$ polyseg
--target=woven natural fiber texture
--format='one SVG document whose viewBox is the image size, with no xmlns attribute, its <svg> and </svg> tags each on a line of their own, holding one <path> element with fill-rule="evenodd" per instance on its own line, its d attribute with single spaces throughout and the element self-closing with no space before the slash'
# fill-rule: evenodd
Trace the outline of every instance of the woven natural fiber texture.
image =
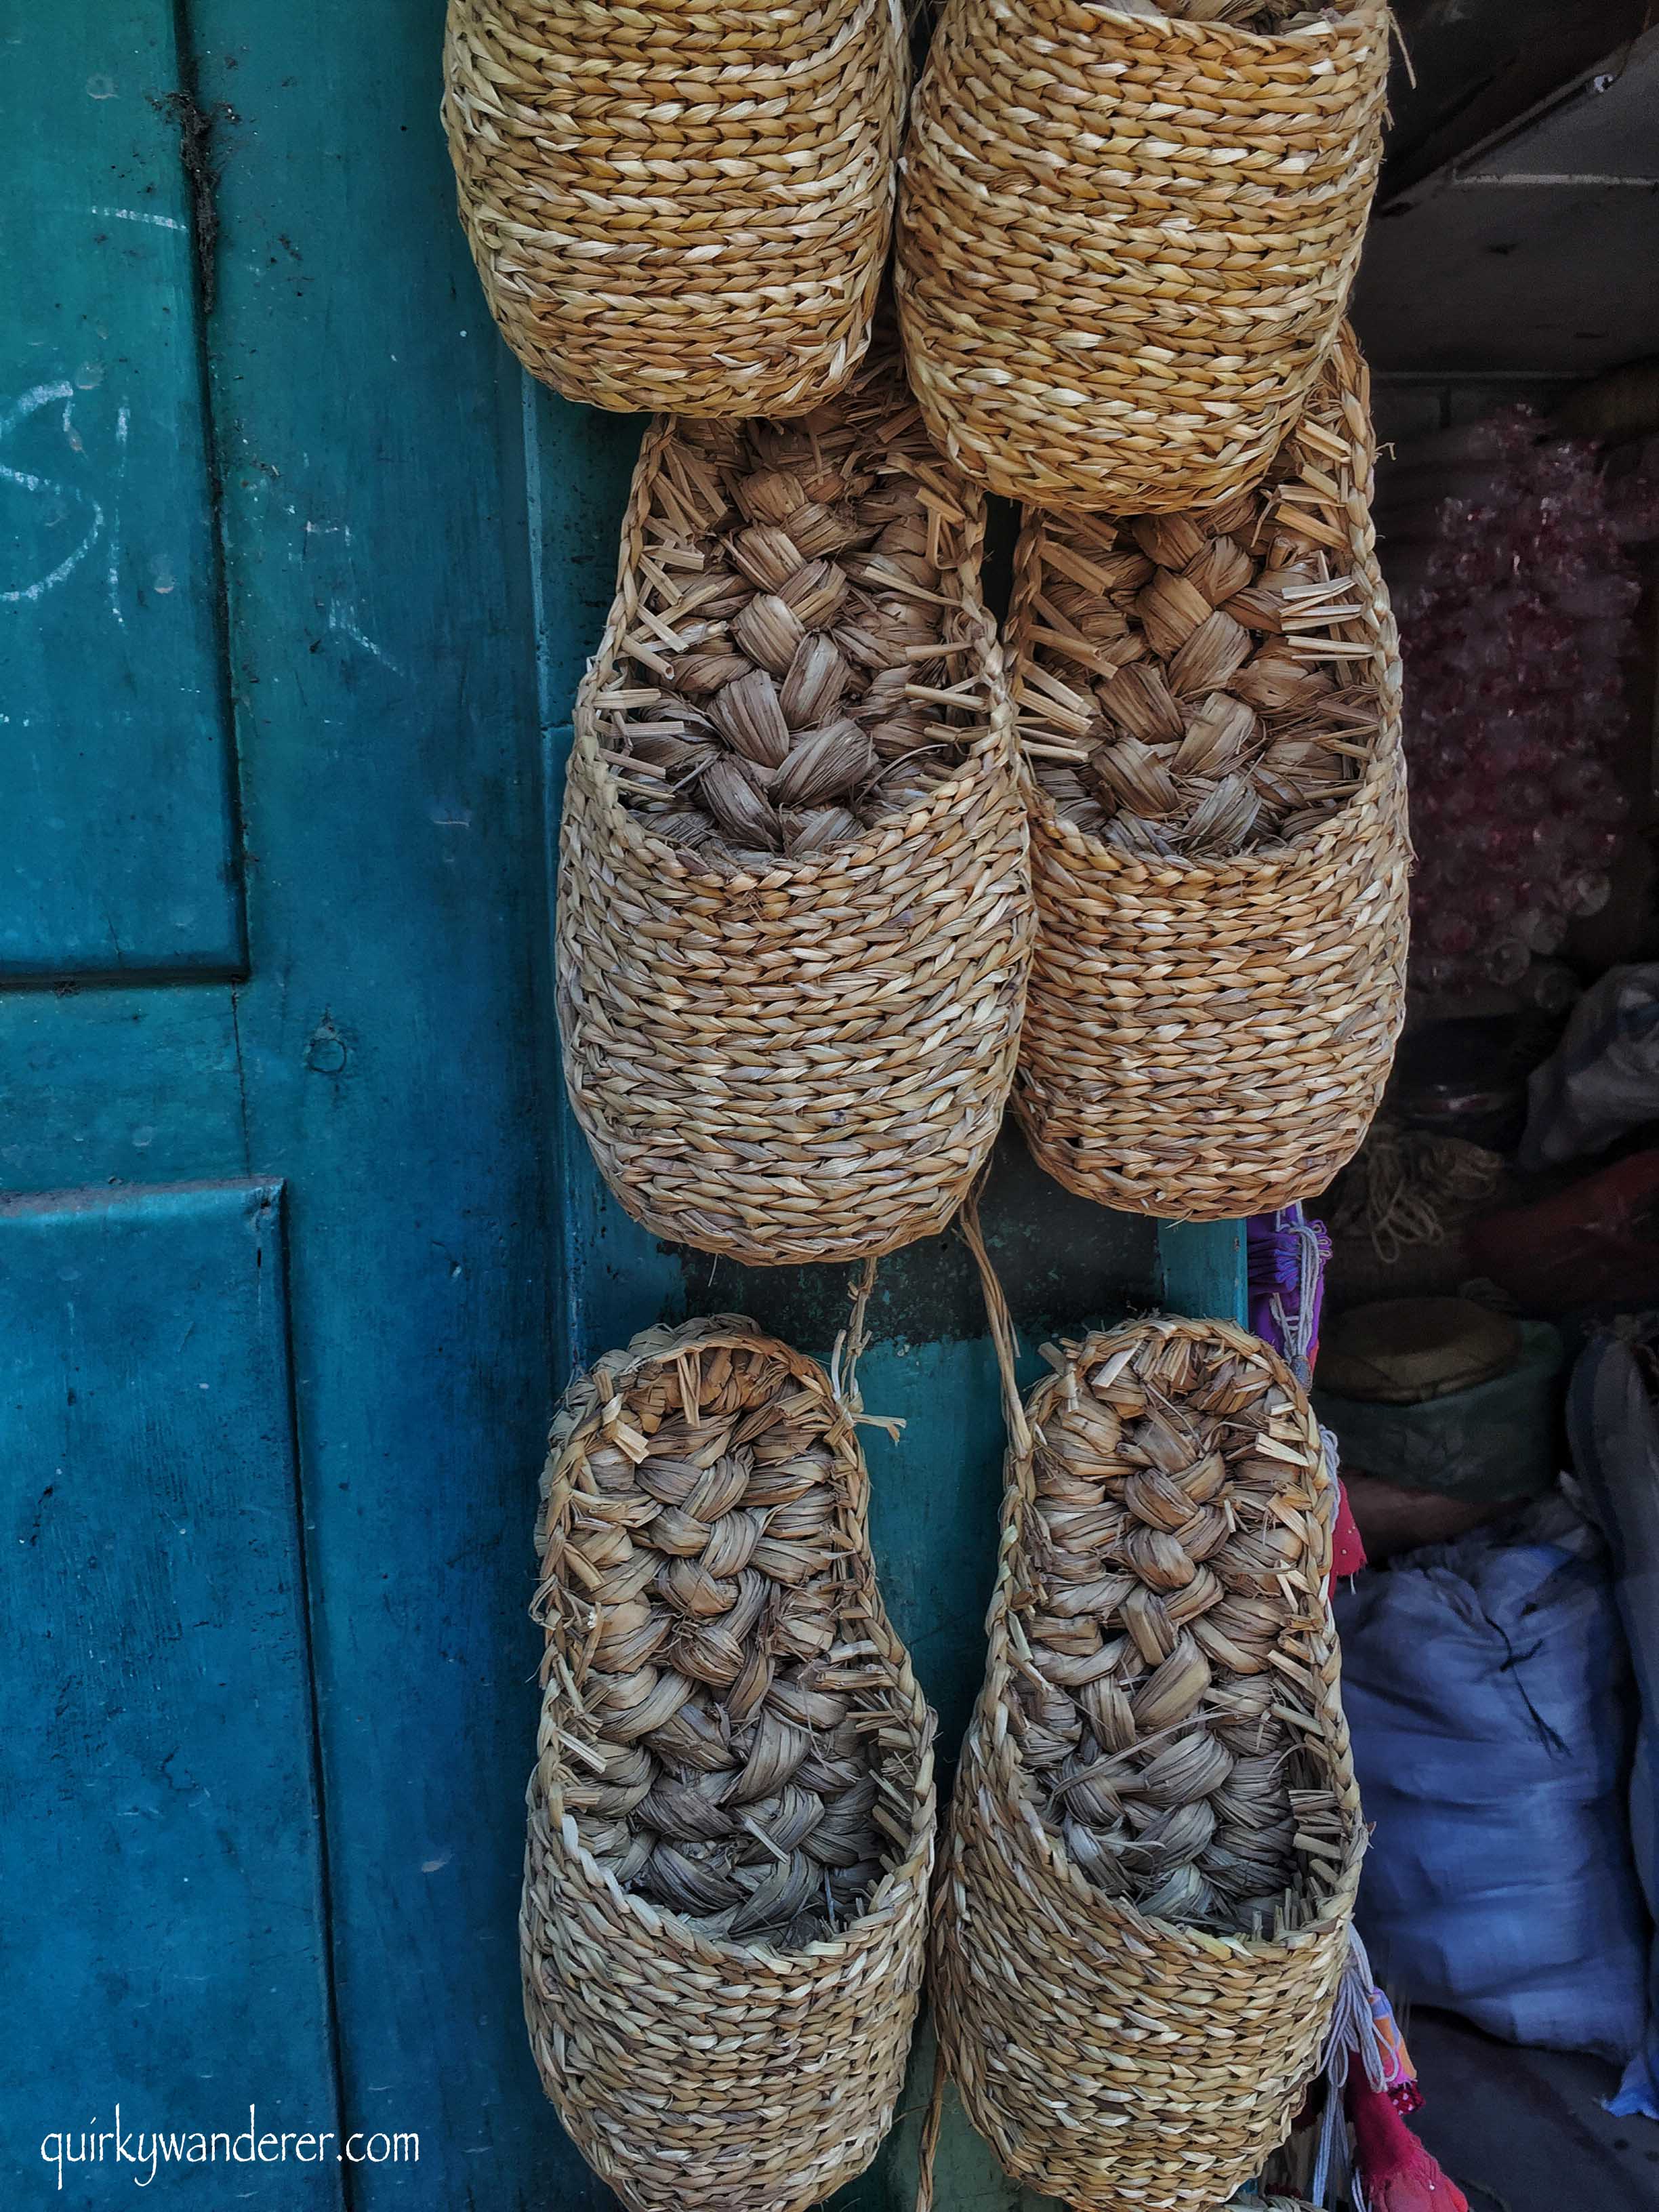
<svg viewBox="0 0 1659 2212">
<path fill-rule="evenodd" d="M 947 0 L 912 107 L 898 208 L 897 291 L 910 378 L 936 440 L 966 469 L 1000 493 L 1036 504 L 1132 514 L 1194 507 L 1234 495 L 1265 471 L 1333 346 L 1356 268 L 1378 167 L 1389 19 L 1384 0 L 1351 0 L 1300 27 L 1267 36 L 1231 24 L 1126 13 L 1084 0 Z"/>
<path fill-rule="evenodd" d="M 1060 1347 L 1057 1370 L 1021 1408 L 1005 1360 L 1011 1436 L 987 1673 L 958 1771 L 937 1904 L 931 1989 L 942 2053 L 972 2120 L 1012 2177 L 1073 2207 L 1141 2212 L 1218 2207 L 1288 2133 L 1316 2065 L 1342 1972 L 1364 1836 L 1338 1692 L 1339 1652 L 1325 1595 L 1334 1499 L 1315 1420 L 1285 1365 L 1261 1343 L 1231 1324 L 1158 1319 Z M 1267 1933 L 1237 1933 L 1254 1884 L 1286 1875 Z M 1157 1915 L 1158 1891 L 1183 1899 L 1189 1924 Z"/>
<path fill-rule="evenodd" d="M 527 2025 L 543 2082 L 585 2158 L 627 2205 L 658 2212 L 789 2212 L 815 2203 L 864 2168 L 890 2123 L 917 2009 L 933 1839 L 933 1723 L 875 1585 L 867 1535 L 867 1480 L 848 1406 L 819 1368 L 739 1317 L 726 1316 L 644 1334 L 574 1382 L 553 1430 L 537 1536 L 542 1575 L 534 1610 L 547 1632 L 538 1762 L 532 1781 L 521 1933 Z"/>
<path fill-rule="evenodd" d="M 1346 550 L 1309 542 L 1307 520 L 1334 507 L 1316 459 L 1345 461 L 1347 447 L 1306 415 L 1261 487 L 1209 510 L 1139 517 L 1034 517 L 1028 545 L 1019 621 L 1021 732 L 1024 751 L 1062 819 L 1134 855 L 1226 854 L 1314 829 L 1353 795 L 1379 733 L 1384 703 L 1378 684 L 1363 678 L 1375 656 L 1371 641 L 1338 635 L 1364 611 L 1364 586 L 1347 573 Z M 1344 681 L 1356 660 L 1363 680 Z M 1317 506 L 1290 503 L 1304 493 Z"/>
<path fill-rule="evenodd" d="M 908 64 L 895 0 L 660 0 L 624 8 L 579 0 L 449 0 L 444 117 L 458 179 L 461 215 L 493 316 L 523 365 L 567 397 L 609 408 L 731 416 L 808 409 L 845 381 L 866 348 L 887 247 Z"/>
<path fill-rule="evenodd" d="M 1120 1210 L 1205 1220 L 1272 1211 L 1321 1192 L 1360 1144 L 1382 1095 L 1404 1010 L 1408 842 L 1396 631 L 1376 562 L 1369 509 L 1373 452 L 1364 366 L 1346 333 L 1291 441 L 1294 460 L 1277 489 L 1276 544 L 1300 546 L 1352 580 L 1346 602 L 1358 611 L 1303 643 L 1270 636 L 1254 665 L 1287 680 L 1328 664 L 1345 692 L 1368 688 L 1379 704 L 1352 793 L 1323 822 L 1233 855 L 1141 855 L 1079 828 L 1043 785 L 1042 749 L 1052 734 L 1053 696 L 1032 655 L 1052 626 L 1044 602 L 1050 582 L 1079 574 L 1065 518 L 1028 514 L 1020 544 L 1009 631 L 1022 723 L 1039 754 L 1030 787 L 1038 933 L 1014 1104 L 1036 1158 L 1068 1189 Z"/>
<path fill-rule="evenodd" d="M 873 364 L 852 391 L 795 420 L 743 424 L 659 424 L 641 469 L 651 486 L 640 560 L 623 574 L 636 588 L 617 641 L 617 678 L 593 697 L 607 759 L 630 810 L 656 835 L 722 874 L 766 874 L 781 857 L 808 858 L 917 805 L 958 772 L 984 720 L 976 674 L 946 618 L 945 572 L 959 568 L 970 526 L 962 480 L 938 459 L 889 365 Z"/>
<path fill-rule="evenodd" d="M 788 727 L 791 714 L 832 714 L 878 756 L 854 799 L 866 818 L 799 859 L 770 854 L 701 853 L 675 842 L 709 775 L 655 801 L 641 789 L 641 725 L 708 759 L 710 727 L 744 728 L 725 706 L 732 690 L 773 680 L 752 659 L 760 587 L 746 586 L 735 615 L 724 568 L 718 617 L 697 618 L 686 594 L 726 541 L 706 493 L 710 477 L 733 487 L 728 523 L 742 523 L 736 489 L 754 485 L 753 451 L 732 427 L 662 423 L 647 441 L 624 526 L 619 591 L 599 656 L 580 690 L 562 836 L 557 927 L 559 1012 L 569 1095 L 604 1176 L 631 1213 L 660 1235 L 754 1263 L 842 1260 L 890 1251 L 944 1226 L 991 1148 L 1011 1082 L 1032 931 L 1025 813 L 1016 776 L 1012 714 L 994 627 L 979 595 L 983 502 L 933 452 L 890 366 L 865 369 L 834 409 L 859 428 L 834 474 L 867 479 L 857 496 L 805 510 L 788 502 L 802 480 L 778 477 L 782 532 L 810 562 L 826 520 L 838 526 L 836 559 L 860 579 L 799 649 L 834 647 L 837 701 L 799 709 L 789 676 L 767 705 L 780 733 L 781 766 L 721 755 L 721 773 L 750 779 L 750 802 L 766 817 L 810 733 Z M 922 498 L 934 590 L 898 568 L 898 589 L 880 583 L 882 563 L 921 558 L 878 550 L 889 509 L 915 491 Z"/>
</svg>

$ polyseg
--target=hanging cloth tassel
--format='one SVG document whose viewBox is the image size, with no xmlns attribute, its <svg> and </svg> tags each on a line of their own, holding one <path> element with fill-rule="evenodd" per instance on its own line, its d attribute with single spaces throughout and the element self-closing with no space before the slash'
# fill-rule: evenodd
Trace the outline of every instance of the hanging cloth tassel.
<svg viewBox="0 0 1659 2212">
<path fill-rule="evenodd" d="M 1281 1352 L 1304 1388 L 1310 1384 L 1316 1358 L 1325 1269 L 1330 1255 L 1330 1240 L 1323 1223 L 1308 1218 L 1301 1202 L 1273 1212 L 1250 1217 L 1247 1224 L 1247 1258 L 1250 1325 L 1255 1333 Z M 1330 1584 L 1358 1572 L 1365 1564 L 1364 1546 L 1338 1478 L 1337 1444 L 1333 1433 L 1322 1426 L 1321 1435 L 1337 1502 Z"/>
<path fill-rule="evenodd" d="M 1309 1219 L 1300 1201 L 1277 1212 L 1251 1217 L 1247 1225 L 1247 1258 L 1251 1327 L 1255 1333 L 1279 1350 L 1304 1388 L 1310 1383 L 1316 1352 L 1325 1267 L 1330 1254 L 1330 1240 L 1323 1224 Z"/>
<path fill-rule="evenodd" d="M 1386 1995 L 1374 1981 L 1365 1946 L 1351 1928 L 1349 1954 L 1326 2047 L 1326 2094 L 1311 2191 L 1315 2206 L 1329 2203 L 1333 2187 L 1346 2189 L 1356 2212 L 1468 2212 L 1467 2199 L 1406 2124 L 1406 2116 L 1422 2104 L 1407 2047 Z M 1353 2129 L 1353 2157 L 1350 2160 L 1346 2119 Z"/>
<path fill-rule="evenodd" d="M 1323 2067 L 1326 2091 L 1311 2190 L 1312 2203 L 1318 2207 L 1328 2205 L 1334 2182 L 1339 2190 L 1345 2185 L 1362 2212 L 1366 2212 L 1349 2168 L 1348 2143 L 1344 2120 L 1344 2094 L 1356 2056 L 1364 2079 L 1381 2091 L 1384 2085 L 1384 2063 L 1371 2000 L 1375 1985 L 1364 1942 L 1351 1926 L 1349 1948 L 1326 2046 Z"/>
<path fill-rule="evenodd" d="M 1334 2189 L 1345 2190 L 1356 2212 L 1468 2212 L 1467 2199 L 1405 2124 L 1422 2102 L 1405 2043 L 1385 1993 L 1376 1984 L 1362 1938 L 1351 1929 L 1349 1954 L 1326 2050 L 1326 2092 L 1312 2190 L 1314 2204 L 1325 2207 Z M 1247 1226 L 1251 1323 L 1256 1333 L 1279 1349 L 1304 1386 L 1312 1380 L 1330 1240 L 1322 1224 L 1308 1219 L 1299 1202 L 1273 1214 L 1253 1217 Z M 1334 1534 L 1332 1580 L 1356 1572 L 1366 1563 L 1363 1542 L 1339 1483 L 1338 1521 Z M 1336 1481 L 1337 1440 L 1322 1427 L 1327 1466 Z M 1352 2159 L 1345 2120 L 1353 2126 Z"/>
</svg>

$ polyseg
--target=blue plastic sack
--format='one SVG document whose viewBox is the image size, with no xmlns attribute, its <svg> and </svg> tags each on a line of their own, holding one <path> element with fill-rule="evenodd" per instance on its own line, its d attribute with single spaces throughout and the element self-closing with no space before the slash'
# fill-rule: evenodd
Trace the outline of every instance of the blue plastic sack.
<svg viewBox="0 0 1659 2212">
<path fill-rule="evenodd" d="M 1591 1341 L 1575 1366 L 1568 1401 L 1568 1421 L 1574 1462 L 1589 1505 L 1608 1544 L 1615 1595 L 1634 1670 L 1641 1715 L 1629 1793 L 1630 1825 L 1637 1868 L 1650 1915 L 1659 1917 L 1659 1419 L 1632 1347 L 1605 1334 Z M 1650 1953 L 1648 2021 L 1644 2045 L 1631 2060 L 1609 2111 L 1659 2119 L 1659 1940 Z"/>
<path fill-rule="evenodd" d="M 1426 1547 L 1360 1577 L 1337 1604 L 1343 1650 L 1343 1694 L 1372 1844 L 1364 1862 L 1358 1919 L 1380 1977 L 1405 2000 L 1454 2009 L 1491 2033 L 1519 2044 L 1596 2052 L 1623 2066 L 1644 2040 L 1647 1920 L 1632 1858 L 1626 1802 L 1631 1724 L 1628 1664 L 1600 1540 L 1558 1494 L 1534 1506 L 1517 1530 L 1477 1532 L 1450 1545 Z"/>
</svg>

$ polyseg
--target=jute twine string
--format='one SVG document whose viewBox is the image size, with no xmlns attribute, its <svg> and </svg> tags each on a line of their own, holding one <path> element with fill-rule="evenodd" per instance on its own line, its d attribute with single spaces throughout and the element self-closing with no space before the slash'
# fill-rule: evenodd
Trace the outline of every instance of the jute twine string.
<svg viewBox="0 0 1659 2212">
<path fill-rule="evenodd" d="M 896 1443 L 906 1425 L 904 1418 L 867 1413 L 857 1381 L 857 1365 L 867 1346 L 867 1311 L 877 1282 L 878 1261 L 872 1257 L 863 1261 L 854 1272 L 848 1291 L 851 1310 L 847 1328 L 836 1335 L 829 1372 L 831 1394 L 849 1424 L 878 1427 Z"/>
<path fill-rule="evenodd" d="M 1364 1835 L 1337 1685 L 1340 1658 L 1325 1593 L 1334 1500 L 1307 1400 L 1277 1354 L 1233 1324 L 1158 1319 L 1134 1323 L 1058 1348 L 1058 1371 L 1035 1389 L 1011 1431 L 987 1674 L 959 1767 L 935 1905 L 932 1989 L 941 2056 L 972 2119 L 1012 2177 L 1072 2205 L 1118 2212 L 1216 2207 L 1284 2140 L 1316 2069 L 1340 1981 Z M 983 1275 L 1006 1400 L 1018 1397 L 1007 1311 L 971 1214 L 964 1225 Z M 1253 1831 L 1284 1883 L 1262 1924 L 1237 1844 Z M 1170 1893 L 1172 1863 L 1192 1875 L 1173 1919 L 1134 1899 Z M 1070 1711 L 1088 1722 L 1073 1753 L 1055 1756 Z M 1194 1455 L 1184 1468 L 1164 1443 L 1184 1439 Z"/>
<path fill-rule="evenodd" d="M 947 0 L 911 109 L 897 225 L 897 290 L 910 378 L 937 441 L 994 490 L 1039 505 L 1136 513 L 1200 507 L 1244 489 L 1264 471 L 1333 346 L 1356 268 L 1377 173 L 1388 62 L 1389 12 L 1382 0 L 1346 0 L 1303 27 L 1265 35 L 1234 25 L 1121 12 L 1081 0 Z"/>
<path fill-rule="evenodd" d="M 896 0 L 661 0 L 625 8 L 561 0 L 449 0 L 443 114 L 457 176 L 461 214 L 492 314 L 521 362 L 567 397 L 608 408 L 724 416 L 790 413 L 810 407 L 843 384 L 866 348 L 888 244 L 908 56 Z"/>
<path fill-rule="evenodd" d="M 738 1316 L 648 1330 L 574 1380 L 553 1430 L 537 1534 L 541 1577 L 533 1610 L 547 1635 L 537 1765 L 532 1778 L 521 1935 L 526 2019 L 544 2084 L 585 2158 L 629 2207 L 789 2212 L 817 2203 L 866 2166 L 891 2121 L 918 2002 L 933 1833 L 933 1721 L 880 1601 L 868 1549 L 867 1480 L 852 1420 L 821 1369 Z M 868 1278 L 856 1288 L 849 1351 L 860 1335 Z"/>
<path fill-rule="evenodd" d="M 558 1008 L 567 1079 L 576 1115 L 606 1181 L 629 1211 L 659 1235 L 758 1265 L 883 1255 L 945 1226 L 990 1150 L 1011 1083 L 1033 932 L 1026 822 L 996 630 L 980 595 L 984 503 L 928 447 L 915 410 L 889 362 L 870 365 L 836 404 L 860 422 L 860 471 L 879 485 L 915 484 L 953 519 L 936 538 L 932 620 L 945 660 L 915 684 L 902 662 L 883 677 L 866 665 L 842 712 L 876 717 L 876 733 L 917 709 L 938 726 L 921 738 L 946 764 L 914 798 L 815 854 L 764 856 L 736 872 L 659 836 L 621 787 L 613 760 L 635 685 L 623 652 L 646 625 L 653 578 L 700 552 L 676 496 L 672 465 L 680 427 L 665 422 L 647 440 L 624 525 L 618 592 L 599 652 L 579 692 L 562 831 L 556 932 Z M 708 658 L 712 641 L 659 624 L 655 647 L 672 678 L 684 645 Z"/>
<path fill-rule="evenodd" d="M 1322 1191 L 1360 1144 L 1382 1096 L 1404 1011 L 1408 845 L 1397 633 L 1376 559 L 1370 505 L 1374 453 L 1364 366 L 1346 331 L 1295 436 L 1297 460 L 1281 488 L 1279 523 L 1343 564 L 1358 612 L 1306 647 L 1310 661 L 1340 650 L 1346 684 L 1370 686 L 1381 704 L 1351 795 L 1319 825 L 1232 855 L 1140 856 L 1075 825 L 1035 775 L 1028 780 L 1039 931 L 1013 1101 L 1035 1156 L 1068 1189 L 1120 1210 L 1201 1220 L 1274 1211 Z M 1067 554 L 1064 518 L 1029 514 L 1020 541 L 1009 634 L 1023 724 L 1040 740 L 1051 713 L 1029 645 L 1044 623 L 1044 584 Z"/>
<path fill-rule="evenodd" d="M 1505 1168 L 1503 1156 L 1464 1139 L 1407 1127 L 1393 1116 L 1380 1116 L 1343 1176 L 1331 1216 L 1333 1231 L 1343 1237 L 1365 1236 L 1382 1266 L 1395 1267 L 1407 1249 L 1444 1243 L 1449 1228 L 1462 1222 L 1495 1192 Z"/>
</svg>

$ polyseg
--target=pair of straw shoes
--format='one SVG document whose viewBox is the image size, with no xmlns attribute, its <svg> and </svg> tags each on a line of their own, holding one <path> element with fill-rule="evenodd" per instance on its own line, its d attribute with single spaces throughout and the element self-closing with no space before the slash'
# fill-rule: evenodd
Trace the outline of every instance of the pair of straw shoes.
<svg viewBox="0 0 1659 2212">
<path fill-rule="evenodd" d="M 529 1818 L 521 1931 L 526 2021 L 543 2082 L 584 2157 L 635 2212 L 800 2212 L 862 2171 L 893 2121 L 927 1966 L 943 2069 L 1011 2176 L 1079 2208 L 1215 2208 L 1286 2137 L 1316 2069 L 1342 1980 L 1363 1837 L 1326 1600 L 1333 1492 L 1306 1399 L 1276 1353 L 1231 1324 L 1149 1320 L 1060 1347 L 1052 1374 L 1023 1405 L 1013 1381 L 1012 1332 L 970 1210 L 964 1224 L 985 1273 L 1010 1438 L 987 1667 L 935 1877 L 933 1721 L 875 1580 L 850 1357 L 824 1370 L 734 1316 L 649 1331 L 575 1379 L 553 1431 L 538 1531 L 544 1696 Z"/>
<path fill-rule="evenodd" d="M 1188 517 L 1101 518 L 1027 510 L 1005 637 L 983 603 L 985 498 L 933 445 L 895 360 L 872 360 L 841 396 L 799 421 L 732 423 L 665 416 L 647 436 L 623 528 L 617 601 L 577 700 L 561 841 L 556 918 L 557 1002 L 568 1089 L 598 1166 L 627 1210 L 657 1234 L 751 1264 L 854 1261 L 942 1231 L 984 1165 L 1010 1097 L 1038 1162 L 1072 1192 L 1116 1209 L 1193 1220 L 1237 1218 L 1315 1195 L 1353 1153 L 1377 1107 L 1403 1012 L 1408 866 L 1397 646 L 1369 520 L 1372 448 L 1363 362 L 1346 332 L 1262 489 Z M 1221 805 L 1261 813 L 1261 842 L 1205 833 Z M 1102 773 L 1121 779 L 1109 818 Z"/>
<path fill-rule="evenodd" d="M 1385 0 L 1342 0 L 1322 12 L 1280 0 L 1127 0 L 1121 8 L 1071 0 L 945 0 L 906 121 L 910 46 L 896 0 L 661 0 L 628 9 L 580 0 L 450 0 L 444 110 L 465 227 L 497 325 L 527 368 L 568 397 L 609 408 L 728 417 L 800 415 L 844 386 L 866 345 L 890 242 L 908 374 L 935 442 L 969 474 L 1003 495 L 1044 504 L 1139 514 L 1204 504 L 1263 469 L 1304 405 L 1331 349 L 1355 269 L 1378 169 L 1390 21 Z"/>
</svg>

